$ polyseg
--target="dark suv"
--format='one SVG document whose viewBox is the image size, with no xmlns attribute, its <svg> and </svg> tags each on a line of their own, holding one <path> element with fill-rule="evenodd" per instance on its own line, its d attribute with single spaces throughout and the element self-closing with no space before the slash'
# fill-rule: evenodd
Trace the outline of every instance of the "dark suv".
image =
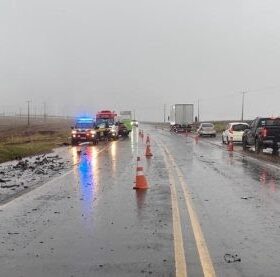
<svg viewBox="0 0 280 277">
<path fill-rule="evenodd" d="M 242 139 L 243 146 L 243 150 L 246 150 L 248 146 L 255 146 L 256 153 L 260 153 L 263 149 L 268 148 L 273 148 L 273 154 L 277 154 L 280 144 L 280 118 L 256 118 L 251 124 L 248 129 L 245 130 Z"/>
<path fill-rule="evenodd" d="M 129 135 L 129 131 L 125 125 L 124 123 L 118 123 L 118 134 L 122 137 L 128 137 Z"/>
</svg>

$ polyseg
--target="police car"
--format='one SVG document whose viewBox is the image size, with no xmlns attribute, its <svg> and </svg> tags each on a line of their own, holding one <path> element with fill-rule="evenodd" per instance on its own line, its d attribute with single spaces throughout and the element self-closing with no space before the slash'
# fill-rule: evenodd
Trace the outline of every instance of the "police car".
<svg viewBox="0 0 280 277">
<path fill-rule="evenodd" d="M 98 143 L 97 132 L 95 128 L 95 121 L 91 118 L 85 117 L 81 117 L 83 118 L 78 118 L 75 123 L 75 126 L 72 127 L 71 138 L 71 143 L 72 145 L 76 145 L 83 142 L 91 142 L 95 145 Z"/>
</svg>

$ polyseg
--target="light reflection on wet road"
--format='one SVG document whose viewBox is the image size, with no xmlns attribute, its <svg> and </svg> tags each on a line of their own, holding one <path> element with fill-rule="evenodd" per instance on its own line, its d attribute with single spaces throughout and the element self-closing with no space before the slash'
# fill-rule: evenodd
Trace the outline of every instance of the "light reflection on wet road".
<svg viewBox="0 0 280 277">
<path fill-rule="evenodd" d="M 170 183 L 167 168 L 176 171 L 172 164 L 166 164 L 158 139 L 169 150 L 189 189 L 189 194 L 198 217 L 217 276 L 279 276 L 280 252 L 279 192 L 280 178 L 279 170 L 234 153 L 230 153 L 203 140 L 196 141 L 192 138 L 171 134 L 165 130 L 157 129 L 147 125 L 143 127 L 146 134 L 150 132 L 153 157 L 147 160 L 143 155 L 145 150 L 145 140 L 140 139 L 136 128 L 130 138 L 96 146 L 81 146 L 69 148 L 75 166 L 72 171 L 17 199 L 1 207 L 0 242 L 0 276 L 10 277 L 49 276 L 118 276 L 122 277 L 145 276 L 175 276 L 174 246 L 170 192 Z M 180 210 L 187 267 L 189 276 L 202 276 L 201 264 L 189 215 L 184 203 L 182 188 L 178 188 L 178 206 Z M 134 186 L 136 158 L 139 154 L 150 188 L 146 191 L 136 191 L 131 188 Z M 241 262 L 226 263 L 224 259 L 225 254 L 236 254 L 241 258 Z M 180 176 L 174 175 L 174 182 L 179 182 Z"/>
<path fill-rule="evenodd" d="M 90 147 L 92 146 L 88 146 L 81 150 L 82 152 L 77 156 L 78 161 L 78 165 L 74 168 L 74 172 L 76 176 L 78 175 L 79 177 L 80 193 L 83 199 L 82 203 L 85 210 L 87 208 L 89 209 L 92 205 L 93 201 L 98 195 L 98 172 L 96 169 L 98 166 L 98 160 L 96 156 L 96 148 Z M 72 152 L 77 153 L 77 147 L 73 147 Z M 75 158 L 76 154 L 73 155 Z M 73 161 L 75 162 L 76 157 Z"/>
</svg>

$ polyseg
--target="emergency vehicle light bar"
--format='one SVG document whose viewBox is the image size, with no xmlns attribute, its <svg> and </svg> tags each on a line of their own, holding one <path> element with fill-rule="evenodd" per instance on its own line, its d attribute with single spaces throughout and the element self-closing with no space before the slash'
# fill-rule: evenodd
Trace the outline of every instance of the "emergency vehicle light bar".
<svg viewBox="0 0 280 277">
<path fill-rule="evenodd" d="M 87 122 L 90 123 L 95 121 L 91 118 L 78 118 L 77 121 L 80 122 Z"/>
</svg>

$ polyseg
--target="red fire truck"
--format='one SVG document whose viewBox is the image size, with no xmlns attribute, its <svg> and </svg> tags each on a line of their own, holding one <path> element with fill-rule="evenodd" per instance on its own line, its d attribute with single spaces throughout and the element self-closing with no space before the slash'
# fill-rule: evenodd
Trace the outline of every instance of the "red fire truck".
<svg viewBox="0 0 280 277">
<path fill-rule="evenodd" d="M 117 116 L 117 114 L 113 111 L 107 110 L 103 110 L 99 112 L 96 115 L 96 120 L 106 121 L 110 122 L 115 123 L 115 119 Z"/>
</svg>

